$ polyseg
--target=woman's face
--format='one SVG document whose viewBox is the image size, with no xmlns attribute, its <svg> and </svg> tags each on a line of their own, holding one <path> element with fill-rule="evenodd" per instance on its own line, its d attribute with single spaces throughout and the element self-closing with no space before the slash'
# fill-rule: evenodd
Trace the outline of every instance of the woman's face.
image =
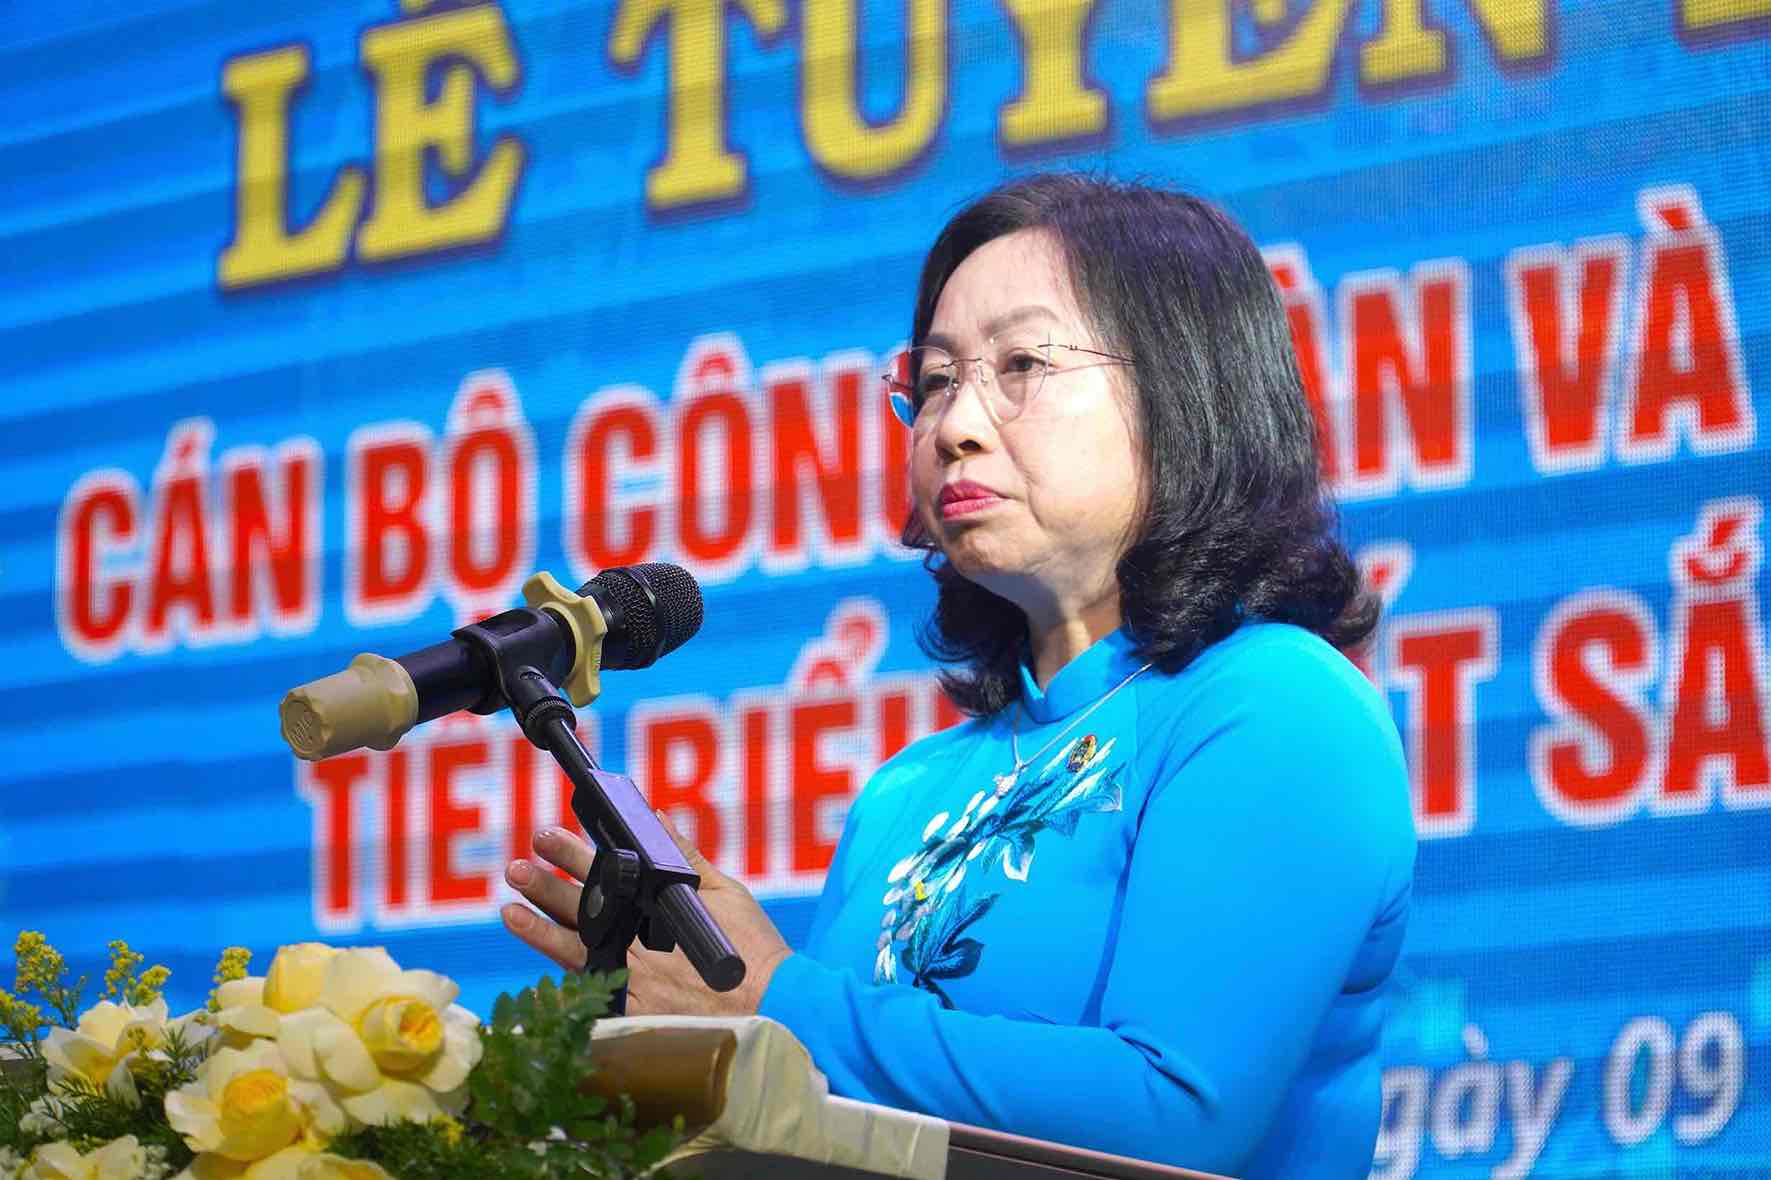
<svg viewBox="0 0 1771 1180">
<path fill-rule="evenodd" d="M 912 451 L 911 480 L 916 512 L 931 537 L 959 573 L 1037 615 L 1094 604 L 1117 590 L 1115 566 L 1126 547 L 1139 504 L 1142 475 L 1134 428 L 1129 366 L 1059 349 L 1052 353 L 1059 363 L 1016 417 L 999 426 L 986 411 L 973 366 L 960 366 L 966 381 L 919 421 Z M 942 290 L 925 343 L 939 345 L 956 357 L 998 357 L 1014 346 L 1056 345 L 1103 349 L 1075 301 L 1055 239 L 1041 231 L 1021 231 L 991 240 L 965 259 Z"/>
</svg>

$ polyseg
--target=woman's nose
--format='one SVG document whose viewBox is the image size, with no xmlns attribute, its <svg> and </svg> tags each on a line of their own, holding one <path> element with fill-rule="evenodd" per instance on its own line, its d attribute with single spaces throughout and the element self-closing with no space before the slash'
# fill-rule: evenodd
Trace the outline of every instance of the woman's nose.
<svg viewBox="0 0 1771 1180">
<path fill-rule="evenodd" d="M 945 393 L 935 433 L 936 446 L 945 454 L 956 456 L 982 449 L 994 432 L 994 423 L 987 410 L 986 400 L 989 395 L 986 379 L 976 366 L 968 366 L 954 376 L 954 385 Z"/>
</svg>

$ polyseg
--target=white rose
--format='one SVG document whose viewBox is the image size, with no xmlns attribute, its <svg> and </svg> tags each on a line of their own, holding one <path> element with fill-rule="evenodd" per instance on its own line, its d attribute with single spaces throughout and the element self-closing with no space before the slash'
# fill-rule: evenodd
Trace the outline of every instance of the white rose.
<svg viewBox="0 0 1771 1180">
<path fill-rule="evenodd" d="M 66 1141 L 39 1145 L 18 1175 L 21 1180 L 136 1180 L 148 1170 L 148 1157 L 135 1136 L 125 1136 L 110 1142 L 90 1153 L 82 1154 Z"/>
<path fill-rule="evenodd" d="M 19 1129 L 28 1135 L 38 1137 L 64 1133 L 65 1129 L 60 1118 L 60 1111 L 66 1106 L 66 1100 L 52 1095 L 43 1095 L 33 1101 L 19 1120 Z M 0 1168 L 0 1177 L 11 1180 L 11 1174 Z"/>
<path fill-rule="evenodd" d="M 43 1041 L 43 1055 L 49 1067 L 48 1082 L 51 1090 L 65 1088 L 76 1079 L 106 1093 L 127 1106 L 138 1106 L 140 1101 L 128 1063 L 137 1054 L 160 1048 L 172 1026 L 163 997 L 143 1006 L 121 1005 L 104 1000 L 82 1014 L 75 1029 L 52 1027 Z"/>
</svg>

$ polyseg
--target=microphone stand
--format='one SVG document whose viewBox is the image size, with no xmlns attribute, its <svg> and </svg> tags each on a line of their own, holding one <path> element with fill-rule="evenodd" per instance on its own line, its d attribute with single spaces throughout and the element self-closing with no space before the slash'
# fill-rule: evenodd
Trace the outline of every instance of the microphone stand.
<svg viewBox="0 0 1771 1180">
<path fill-rule="evenodd" d="M 595 846 L 596 856 L 580 897 L 577 931 L 587 952 L 586 972 L 625 969 L 627 951 L 636 937 L 649 949 L 666 953 L 678 945 L 711 989 L 724 992 L 739 986 L 745 975 L 745 963 L 698 896 L 699 878 L 631 778 L 600 769 L 575 735 L 576 712 L 543 669 L 558 646 L 559 627 L 551 613 L 530 607 L 512 610 L 452 632 L 488 664 L 494 686 L 472 710 L 484 714 L 508 704 L 529 742 L 551 754 L 573 785 L 572 809 Z M 612 994 L 612 1014 L 624 1015 L 628 989 L 624 985 Z"/>
</svg>

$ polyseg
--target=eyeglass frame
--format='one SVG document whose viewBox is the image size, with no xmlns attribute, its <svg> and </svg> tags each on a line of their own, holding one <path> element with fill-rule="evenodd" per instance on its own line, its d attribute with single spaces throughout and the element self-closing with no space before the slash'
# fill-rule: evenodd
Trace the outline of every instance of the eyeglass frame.
<svg viewBox="0 0 1771 1180">
<path fill-rule="evenodd" d="M 1075 372 L 1109 363 L 1135 364 L 1134 358 L 1078 345 L 1062 344 L 1049 340 L 1036 347 L 1046 352 L 1048 367 L 1042 378 L 1040 388 L 1017 405 L 1015 412 L 1007 417 L 999 416 L 988 397 L 980 397 L 986 416 L 999 428 L 1018 418 L 1037 394 L 1043 390 L 1045 382 L 1055 372 Z M 954 382 L 942 395 L 952 399 L 966 382 L 960 371 L 959 365 L 968 365 L 975 378 L 981 365 L 989 375 L 989 382 L 1001 390 L 995 363 L 983 356 L 966 358 L 956 356 L 938 345 L 923 344 L 906 350 L 905 356 L 920 350 L 933 350 L 949 356 L 954 372 Z M 920 407 L 912 416 L 912 421 L 906 422 L 898 410 L 898 399 L 902 398 L 913 407 L 914 388 L 899 380 L 895 372 L 887 372 L 880 375 L 895 418 L 908 429 L 916 431 L 915 418 L 920 416 Z M 1050 350 L 1059 348 L 1103 358 L 1102 361 L 1059 369 L 1050 361 Z M 982 380 L 977 380 L 979 390 L 982 395 Z"/>
</svg>

